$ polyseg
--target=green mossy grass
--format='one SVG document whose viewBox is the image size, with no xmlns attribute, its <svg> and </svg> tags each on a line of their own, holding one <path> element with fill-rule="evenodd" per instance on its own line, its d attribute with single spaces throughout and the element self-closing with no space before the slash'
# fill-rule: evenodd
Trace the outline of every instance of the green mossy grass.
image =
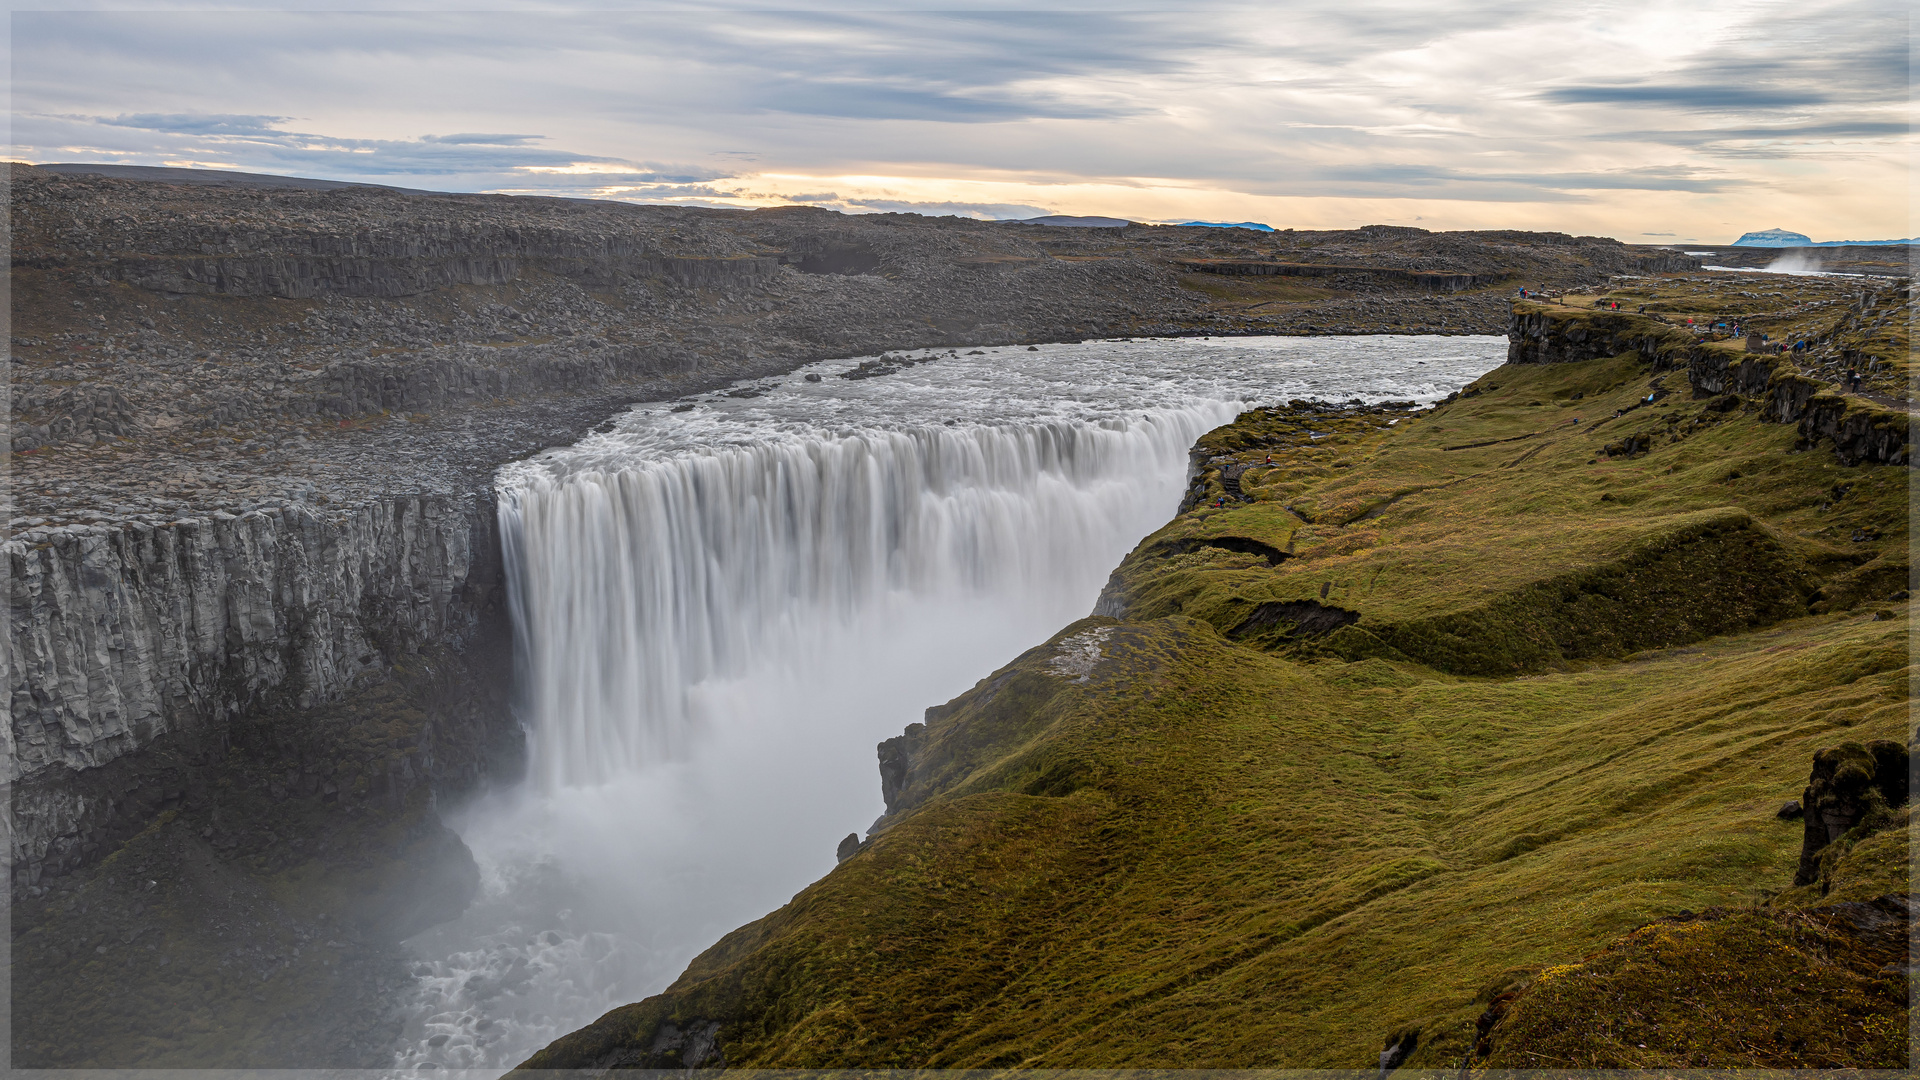
<svg viewBox="0 0 1920 1080">
<path fill-rule="evenodd" d="M 1457 1063 L 1470 1045 L 1481 986 L 1504 970 L 1564 962 L 1673 910 L 1745 903 L 1791 877 L 1801 830 L 1773 813 L 1800 788 L 1811 753 L 1839 739 L 1896 734 L 1904 727 L 1905 635 L 1892 623 L 1828 616 L 1594 670 L 1500 681 L 1454 679 L 1376 660 L 1303 664 L 1236 646 L 1186 618 L 1130 626 L 1166 660 L 1107 660 L 1084 688 L 1047 673 L 1045 652 L 1014 665 L 1015 680 L 1056 682 L 1018 746 L 999 745 L 946 793 L 909 813 L 792 904 L 716 945 L 664 996 L 624 1009 L 558 1043 L 532 1064 L 582 1064 L 670 1019 L 719 1019 L 730 1064 L 775 1066 L 1362 1066 L 1388 1031 L 1414 1023 L 1425 1031 L 1414 1064 Z M 1033 779 L 1061 760 L 1078 761 L 1082 781 L 1063 797 L 1025 794 Z M 957 741 L 988 716 L 965 705 L 941 723 Z"/>
<path fill-rule="evenodd" d="M 1903 1067 L 1907 1059 L 1907 979 L 1882 968 L 1903 959 L 1903 948 L 1861 948 L 1857 935 L 1835 912 L 1739 910 L 1688 921 L 1658 923 L 1640 929 L 1585 962 L 1550 967 L 1533 981 L 1513 1010 L 1489 1033 L 1494 1052 L 1474 1069 L 1576 1068 L 1581 1069 L 1849 1069 L 1877 1062 L 1882 1069 Z"/>
<path fill-rule="evenodd" d="M 1680 911 L 1753 909 L 1792 880 L 1802 829 L 1775 812 L 1801 790 L 1814 752 L 1841 742 L 1906 737 L 1909 668 L 1903 602 L 1823 595 L 1823 588 L 1905 548 L 1904 470 L 1838 466 L 1829 453 L 1792 453 L 1793 431 L 1737 413 L 1707 421 L 1683 392 L 1612 418 L 1651 391 L 1685 386 L 1622 359 L 1493 371 L 1463 398 L 1415 419 L 1349 415 L 1331 445 L 1289 451 L 1298 433 L 1275 414 L 1208 436 L 1203 452 L 1280 464 L 1241 481 L 1255 503 L 1186 513 L 1142 544 L 1116 577 L 1124 618 L 1077 622 L 940 710 L 910 740 L 914 768 L 884 829 L 827 877 L 707 952 L 664 994 L 617 1010 L 535 1055 L 529 1068 L 676 1062 L 647 1056 L 661 1025 L 717 1022 L 724 1061 L 735 1067 L 1372 1067 L 1388 1035 L 1419 1029 L 1410 1067 L 1457 1068 L 1476 1041 L 1489 998 Z M 1361 620 L 1331 634 L 1230 639 L 1251 608 L 1266 600 L 1312 601 L 1359 611 Z M 1757 956 L 1808 919 L 1781 905 L 1713 923 Z M 1100 661 L 1083 683 L 1055 665 L 1063 640 L 1103 632 Z M 1854 891 L 1888 888 L 1905 874 L 1878 833 L 1848 853 L 1880 860 Z M 1882 1031 L 1817 1060 L 1887 1066 Z M 1292 554 L 1282 561 L 1186 542 L 1229 535 Z M 1602 445 L 1640 429 L 1658 434 L 1649 453 L 1609 459 Z M 1746 1061 L 1713 1049 L 1656 1063 Z"/>
<path fill-rule="evenodd" d="M 1829 583 L 1843 607 L 1905 589 L 1905 477 L 1900 470 L 1847 468 L 1820 451 L 1794 452 L 1795 430 L 1713 410 L 1690 396 L 1683 372 L 1650 373 L 1631 356 L 1578 364 L 1503 367 L 1483 378 L 1461 399 L 1389 429 L 1336 437 L 1269 470 L 1260 465 L 1268 451 L 1257 444 L 1235 453 L 1253 466 L 1240 481 L 1253 506 L 1189 511 L 1143 542 L 1117 574 L 1128 617 L 1189 614 L 1230 633 L 1262 602 L 1311 600 L 1360 612 L 1360 622 L 1320 646 L 1350 658 L 1372 654 L 1413 659 L 1458 674 L 1498 675 L 1557 668 L 1766 624 L 1803 612 Z M 1293 555 L 1276 569 L 1245 555 L 1199 546 L 1175 559 L 1164 555 L 1185 541 L 1230 534 L 1252 537 Z M 1606 452 L 1629 437 L 1652 448 L 1629 456 Z M 1235 445 L 1218 434 L 1207 437 L 1223 451 Z"/>
<path fill-rule="evenodd" d="M 1569 1068 L 1592 1069 L 1845 1069 L 1904 1066 L 1908 1056 L 1910 978 L 1904 905 L 1909 886 L 1910 809 L 1901 809 L 1828 848 L 1826 892 L 1813 885 L 1777 894 L 1768 904 L 1677 915 L 1642 927 L 1582 960 L 1519 974 L 1512 997 L 1483 1014 L 1486 1036 L 1470 1075 L 1486 1069 Z"/>
</svg>

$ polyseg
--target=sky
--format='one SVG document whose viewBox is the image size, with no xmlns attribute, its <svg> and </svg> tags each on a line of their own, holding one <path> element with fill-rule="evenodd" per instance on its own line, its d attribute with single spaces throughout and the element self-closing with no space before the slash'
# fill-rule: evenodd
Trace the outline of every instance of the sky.
<svg viewBox="0 0 1920 1080">
<path fill-rule="evenodd" d="M 1346 228 L 1379 223 L 1436 229 L 1538 229 L 1613 236 L 1631 243 L 1729 243 L 1746 231 L 1780 227 L 1825 240 L 1913 237 L 1910 59 L 1913 37 L 1908 5 L 1877 0 L 1665 3 L 1265 3 L 1152 9 L 1115 2 L 1032 11 L 845 4 L 776 10 L 719 4 L 515 5 L 510 8 L 351 5 L 167 4 L 68 0 L 60 11 L 12 9 L 10 135 L 15 160 L 191 166 L 363 181 L 424 189 L 560 195 L 745 208 L 803 202 L 838 210 L 1015 218 L 1057 213 L 1162 221 L 1258 221 L 1280 228 Z"/>
</svg>

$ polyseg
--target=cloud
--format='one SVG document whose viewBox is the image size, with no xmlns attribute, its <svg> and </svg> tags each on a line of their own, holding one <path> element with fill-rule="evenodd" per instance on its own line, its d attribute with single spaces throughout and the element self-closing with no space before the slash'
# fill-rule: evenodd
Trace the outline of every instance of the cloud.
<svg viewBox="0 0 1920 1080">
<path fill-rule="evenodd" d="M 847 212 L 888 213 L 908 213 L 929 216 L 958 216 L 989 220 L 1013 220 L 1050 215 L 1057 212 L 1048 207 L 1013 203 L 990 203 L 943 201 L 920 201 L 877 199 L 849 199 L 842 205 Z"/>
<path fill-rule="evenodd" d="M 626 184 L 686 184 L 731 178 L 733 174 L 727 171 L 657 165 L 636 167 L 622 163 L 607 163 L 602 160 L 589 159 L 559 166 L 527 165 L 514 167 L 516 172 L 539 176 L 557 182 L 596 187 Z"/>
<path fill-rule="evenodd" d="M 29 114 L 15 119 L 16 142 L 32 145 L 85 146 L 116 159 L 183 158 L 232 160 L 238 167 L 276 173 L 315 174 L 327 178 L 427 178 L 482 174 L 503 178 L 521 172 L 583 175 L 596 187 L 610 184 L 690 183 L 728 177 L 727 170 L 630 162 L 621 159 L 534 146 L 548 137 L 540 135 L 474 133 L 404 139 L 348 138 L 281 128 L 287 117 L 220 114 L 173 113 L 96 116 Z M 110 133 L 114 128 L 150 134 L 145 139 L 115 139 Z"/>
<path fill-rule="evenodd" d="M 1541 100 L 1559 104 L 1644 104 L 1673 106 L 1681 109 L 1722 112 L 1761 109 L 1800 108 L 1821 104 L 1828 100 L 1825 94 L 1811 87 L 1773 89 L 1718 85 L 1623 85 L 1619 86 L 1574 86 L 1548 89 L 1539 95 Z"/>
<path fill-rule="evenodd" d="M 1860 175 L 1892 177 L 1907 155 L 1905 10 L 1873 0 L 1818 0 L 1800 9 L 1744 0 L 1548 11 L 1523 1 L 1256 5 L 1170 11 L 1078 3 L 1050 12 L 866 10 L 628 10 L 590 2 L 583 8 L 500 11 L 19 11 L 14 19 L 14 144 L 33 160 L 68 160 L 74 147 L 124 162 L 216 161 L 247 169 L 460 190 L 502 190 L 756 205 L 786 189 L 842 210 L 1035 215 L 1043 211 L 1151 218 L 1287 221 L 1281 208 L 1321 205 L 1355 224 L 1417 216 L 1496 228 L 1526 210 L 1583 232 L 1609 214 L 1625 236 L 1650 227 L 1703 233 L 1728 216 L 1789 214 L 1837 235 L 1902 229 L 1904 183 L 1862 185 Z M 1171 200 L 1161 209 L 1126 198 Z"/>
<path fill-rule="evenodd" d="M 1161 105 L 1110 88 L 1094 93 L 1086 77 L 1187 69 L 1191 64 L 1170 47 L 1177 41 L 1210 39 L 1209 29 L 1170 29 L 1162 16 L 1058 12 L 916 13 L 762 13 L 730 19 L 672 24 L 679 52 L 714 66 L 739 71 L 742 105 L 767 112 L 847 119 L 982 123 L 1039 119 L 1112 119 L 1153 111 Z"/>
<path fill-rule="evenodd" d="M 546 138 L 546 136 L 536 135 L 464 133 L 443 136 L 429 135 L 422 136 L 420 141 L 427 143 L 437 143 L 463 145 L 519 146 L 527 145 Z"/>
<path fill-rule="evenodd" d="M 1619 139 L 1654 141 L 1683 145 L 1702 146 L 1727 142 L 1786 142 L 1812 140 L 1897 138 L 1908 134 L 1909 126 L 1904 120 L 1849 120 L 1766 126 L 1693 128 L 1661 131 L 1623 131 L 1614 134 Z"/>
<path fill-rule="evenodd" d="M 277 125 L 291 118 L 280 116 L 217 114 L 161 114 L 145 113 L 110 117 L 75 118 L 106 125 L 186 135 L 241 136 L 278 136 L 287 134 L 277 129 Z"/>
<path fill-rule="evenodd" d="M 739 191 L 700 184 L 643 184 L 631 187 L 621 186 L 608 189 L 620 192 L 621 197 L 630 199 L 642 197 L 662 200 L 696 198 L 724 200 L 732 206 L 739 198 Z"/>
</svg>

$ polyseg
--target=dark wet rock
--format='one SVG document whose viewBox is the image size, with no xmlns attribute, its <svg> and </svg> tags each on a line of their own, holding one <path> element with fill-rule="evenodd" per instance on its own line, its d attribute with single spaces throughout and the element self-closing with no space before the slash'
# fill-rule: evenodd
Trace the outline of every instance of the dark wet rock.
<svg viewBox="0 0 1920 1080">
<path fill-rule="evenodd" d="M 1603 449 L 1607 457 L 1630 458 L 1647 453 L 1651 448 L 1651 435 L 1633 435 L 1608 444 Z"/>
<path fill-rule="evenodd" d="M 865 361 L 848 370 L 838 373 L 839 378 L 851 380 L 859 380 L 890 375 L 915 365 L 918 361 L 906 358 L 884 358 L 876 360 Z"/>
<path fill-rule="evenodd" d="M 1382 1080 L 1400 1066 L 1411 1055 L 1418 1045 L 1420 1031 L 1418 1026 L 1395 1032 L 1386 1039 L 1384 1048 L 1377 1059 Z"/>
<path fill-rule="evenodd" d="M 897 810 L 896 802 L 907 786 L 911 775 L 914 750 L 925 735 L 925 724 L 911 724 L 903 735 L 890 738 L 877 745 L 883 802 L 889 814 Z"/>
<path fill-rule="evenodd" d="M 246 803 L 243 770 L 227 762 L 225 802 L 173 810 L 116 850 L 113 859 L 15 893 L 12 964 L 14 1064 L 27 1067 L 311 1067 L 376 1068 L 388 1063 L 401 1020 L 391 1007 L 408 982 L 399 936 L 459 914 L 478 882 L 477 869 L 463 844 L 434 817 L 423 790 L 398 811 L 373 804 L 352 815 L 328 814 L 317 799 L 273 806 Z M 102 977 L 99 960 L 111 965 L 112 977 Z"/>
<path fill-rule="evenodd" d="M 1244 494 L 1241 484 L 1241 479 L 1249 466 L 1245 464 L 1238 464 L 1223 470 L 1220 475 L 1220 482 L 1227 496 L 1232 499 L 1239 501 L 1252 501 Z"/>
<path fill-rule="evenodd" d="M 1247 637 L 1262 631 L 1279 628 L 1285 637 L 1311 637 L 1323 635 L 1356 622 L 1360 616 L 1358 612 L 1309 600 L 1284 602 L 1269 602 L 1258 605 L 1248 617 L 1230 631 L 1228 636 L 1235 638 Z"/>
<path fill-rule="evenodd" d="M 850 833 L 839 842 L 836 851 L 836 862 L 844 862 L 858 852 L 860 845 L 860 838 L 858 833 Z"/>
<path fill-rule="evenodd" d="M 1809 781 L 1801 800 L 1805 810 L 1803 846 L 1793 882 L 1796 887 L 1814 884 L 1821 879 L 1823 851 L 1858 827 L 1872 828 L 1894 808 L 1907 804 L 1909 792 L 1909 748 L 1891 740 L 1877 740 L 1865 745 L 1850 742 L 1815 754 Z"/>
<path fill-rule="evenodd" d="M 1799 800 L 1791 800 L 1781 806 L 1775 815 L 1782 820 L 1800 820 L 1804 814 L 1804 810 Z"/>
<path fill-rule="evenodd" d="M 720 1025 L 717 1021 L 704 1021 L 695 1020 L 683 1026 L 664 1024 L 657 1033 L 650 1049 L 653 1059 L 646 1067 L 661 1068 L 679 1067 L 689 1069 L 704 1067 L 720 1068 L 726 1064 L 717 1044 Z"/>
<path fill-rule="evenodd" d="M 1245 537 L 1223 536 L 1203 538 L 1187 538 L 1165 544 L 1164 549 L 1167 554 L 1184 554 L 1203 549 L 1212 549 L 1236 553 L 1254 555 L 1264 559 L 1269 566 L 1278 566 L 1291 555 L 1264 542 Z M 1097 610 L 1095 614 L 1105 613 Z"/>
</svg>

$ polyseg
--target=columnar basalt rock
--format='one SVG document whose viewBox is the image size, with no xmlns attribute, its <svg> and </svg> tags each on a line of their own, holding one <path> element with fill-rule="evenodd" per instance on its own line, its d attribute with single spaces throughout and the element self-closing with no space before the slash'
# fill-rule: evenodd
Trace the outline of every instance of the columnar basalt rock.
<svg viewBox="0 0 1920 1080">
<path fill-rule="evenodd" d="M 1685 370 L 1695 396 L 1731 395 L 1748 401 L 1766 421 L 1799 426 L 1803 447 L 1829 443 L 1839 458 L 1847 463 L 1910 464 L 1910 421 L 1906 415 L 1868 401 L 1836 394 L 1828 383 L 1801 374 L 1787 354 L 1750 355 L 1710 344 L 1686 331 L 1639 315 L 1517 304 L 1508 322 L 1509 364 L 1571 363 L 1630 353 L 1637 355 L 1656 371 Z"/>
<path fill-rule="evenodd" d="M 32 545 L 16 538 L 5 545 L 9 568 L 7 780 L 25 791 L 54 771 L 97 769 L 170 733 L 215 730 L 237 715 L 269 705 L 304 709 L 337 697 L 357 682 L 383 675 L 394 658 L 428 645 L 458 645 L 476 632 L 491 583 L 474 576 L 476 565 L 498 573 L 489 536 L 475 506 L 438 498 L 401 497 L 322 515 L 302 506 L 148 526 L 58 529 Z M 17 810 L 13 850 L 16 874 L 35 874 L 53 842 L 88 815 L 82 800 L 49 795 Z"/>
<path fill-rule="evenodd" d="M 1664 356 L 1672 367 L 1675 355 L 1692 347 L 1692 339 L 1683 332 L 1637 316 L 1571 310 L 1564 312 L 1515 306 L 1508 323 L 1509 363 L 1570 363 L 1633 352 L 1652 362 Z"/>
<path fill-rule="evenodd" d="M 1890 810 L 1907 804 L 1910 786 L 1910 748 L 1889 740 L 1876 740 L 1868 744 L 1848 743 L 1816 753 L 1801 803 L 1804 810 L 1804 835 L 1800 858 L 1793 881 L 1796 888 L 1820 883 L 1824 852 L 1856 827 L 1880 825 Z"/>
</svg>

